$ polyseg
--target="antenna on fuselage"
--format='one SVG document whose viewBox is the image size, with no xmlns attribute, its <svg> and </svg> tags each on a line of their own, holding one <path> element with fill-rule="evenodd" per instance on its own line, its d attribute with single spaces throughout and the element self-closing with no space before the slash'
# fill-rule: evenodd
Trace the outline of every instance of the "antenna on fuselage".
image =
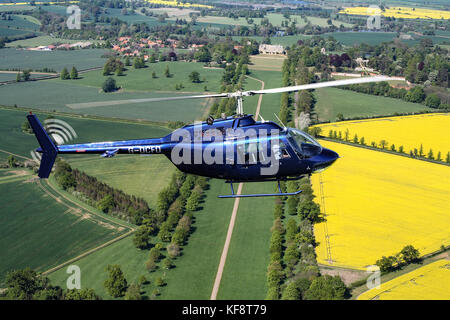
<svg viewBox="0 0 450 320">
<path fill-rule="evenodd" d="M 275 113 L 274 114 L 277 119 L 282 125 L 284 130 L 288 129 L 287 128 L 284 124 Z"/>
</svg>

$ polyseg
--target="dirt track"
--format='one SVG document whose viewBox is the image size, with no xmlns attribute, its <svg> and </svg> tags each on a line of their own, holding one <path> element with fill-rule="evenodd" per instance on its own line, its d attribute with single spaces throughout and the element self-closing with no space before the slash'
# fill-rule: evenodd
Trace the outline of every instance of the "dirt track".
<svg viewBox="0 0 450 320">
<path fill-rule="evenodd" d="M 235 198 L 233 209 L 230 221 L 224 246 L 218 268 L 214 284 L 211 295 L 210 300 L 216 300 L 219 289 L 224 267 L 226 260 L 230 243 L 239 206 L 240 198 Z M 259 97 L 255 114 L 255 120 L 258 120 L 262 99 L 262 95 L 259 95 Z M 261 82 L 261 90 L 265 89 L 264 88 L 264 82 L 261 80 L 248 76 L 248 78 Z M 238 186 L 237 194 L 240 195 L 243 187 L 243 183 L 240 183 Z"/>
</svg>

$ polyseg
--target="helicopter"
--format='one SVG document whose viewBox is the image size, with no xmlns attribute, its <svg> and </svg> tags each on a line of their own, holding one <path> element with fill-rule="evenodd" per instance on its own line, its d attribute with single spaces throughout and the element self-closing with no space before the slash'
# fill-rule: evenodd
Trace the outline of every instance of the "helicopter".
<svg viewBox="0 0 450 320">
<path fill-rule="evenodd" d="M 340 157 L 337 153 L 320 145 L 318 141 L 308 134 L 295 128 L 287 128 L 280 120 L 281 126 L 273 121 L 256 121 L 252 114 L 243 114 L 243 97 L 261 94 L 292 92 L 328 87 L 390 80 L 388 77 L 378 76 L 315 83 L 270 89 L 243 91 L 216 94 L 139 99 L 139 102 L 155 102 L 175 100 L 211 98 L 233 98 L 237 100 L 236 115 L 215 119 L 211 116 L 205 121 L 184 126 L 161 138 L 86 143 L 65 145 L 55 145 L 35 114 L 30 113 L 27 118 L 40 146 L 36 151 L 42 154 L 38 175 L 41 178 L 48 178 L 58 154 L 99 154 L 105 158 L 111 158 L 118 154 L 133 154 L 142 155 L 163 154 L 180 170 L 186 173 L 213 178 L 224 179 L 231 187 L 231 195 L 218 195 L 218 198 L 262 197 L 275 196 L 291 196 L 299 194 L 301 190 L 293 192 L 282 192 L 280 181 L 296 180 L 323 170 L 332 165 Z M 251 182 L 270 182 L 278 182 L 278 192 L 261 194 L 235 194 L 232 183 Z"/>
</svg>

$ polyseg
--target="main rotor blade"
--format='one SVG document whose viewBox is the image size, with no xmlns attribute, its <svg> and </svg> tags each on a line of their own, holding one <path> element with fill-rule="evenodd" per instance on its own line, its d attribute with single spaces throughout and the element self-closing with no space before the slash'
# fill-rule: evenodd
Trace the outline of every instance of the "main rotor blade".
<svg viewBox="0 0 450 320">
<path fill-rule="evenodd" d="M 229 93 L 223 93 L 221 94 L 200 95 L 184 96 L 167 97 L 155 98 L 129 99 L 123 100 L 118 100 L 102 101 L 82 103 L 66 104 L 67 107 L 74 109 L 78 109 L 96 107 L 106 106 L 127 104 L 136 103 L 155 102 L 175 100 L 195 99 L 206 98 L 224 98 L 229 97 Z"/>
<path fill-rule="evenodd" d="M 385 81 L 392 80 L 388 77 L 382 76 L 378 76 L 374 77 L 368 77 L 352 79 L 348 79 L 331 81 L 315 83 L 302 85 L 285 87 L 269 89 L 250 91 L 244 92 L 251 95 L 258 94 L 277 93 L 290 92 L 327 87 L 356 84 L 374 82 Z"/>
</svg>

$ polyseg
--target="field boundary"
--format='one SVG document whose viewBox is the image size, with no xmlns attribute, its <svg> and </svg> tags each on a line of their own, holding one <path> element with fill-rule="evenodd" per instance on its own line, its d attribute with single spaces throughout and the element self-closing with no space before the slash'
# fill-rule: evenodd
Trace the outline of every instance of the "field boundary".
<svg viewBox="0 0 450 320">
<path fill-rule="evenodd" d="M 416 158 L 414 157 L 409 156 L 409 154 L 403 153 L 398 152 L 386 149 L 382 149 L 366 145 L 364 145 L 353 143 L 349 141 L 345 141 L 336 139 L 331 139 L 327 137 L 322 136 L 318 136 L 318 138 L 326 141 L 338 143 L 370 150 L 382 152 L 394 155 L 405 157 L 411 159 L 422 161 L 424 161 L 432 163 L 446 166 L 450 166 L 450 163 L 442 162 L 434 160 L 421 157 Z"/>
<path fill-rule="evenodd" d="M 59 265 L 42 272 L 43 275 L 47 275 L 60 269 L 69 264 L 79 260 L 93 253 L 114 243 L 127 237 L 136 231 L 137 228 L 123 224 L 108 217 L 100 215 L 91 209 L 87 207 L 85 204 L 77 203 L 65 195 L 48 180 L 46 182 L 47 186 L 62 197 L 67 201 L 78 207 L 83 209 L 88 212 L 96 216 L 109 221 L 115 224 L 123 227 L 130 230 L 129 231 L 117 237 L 87 251 Z M 55 198 L 55 196 L 49 193 L 49 192 L 45 187 L 39 178 L 38 183 L 43 190 L 52 197 Z"/>
</svg>

